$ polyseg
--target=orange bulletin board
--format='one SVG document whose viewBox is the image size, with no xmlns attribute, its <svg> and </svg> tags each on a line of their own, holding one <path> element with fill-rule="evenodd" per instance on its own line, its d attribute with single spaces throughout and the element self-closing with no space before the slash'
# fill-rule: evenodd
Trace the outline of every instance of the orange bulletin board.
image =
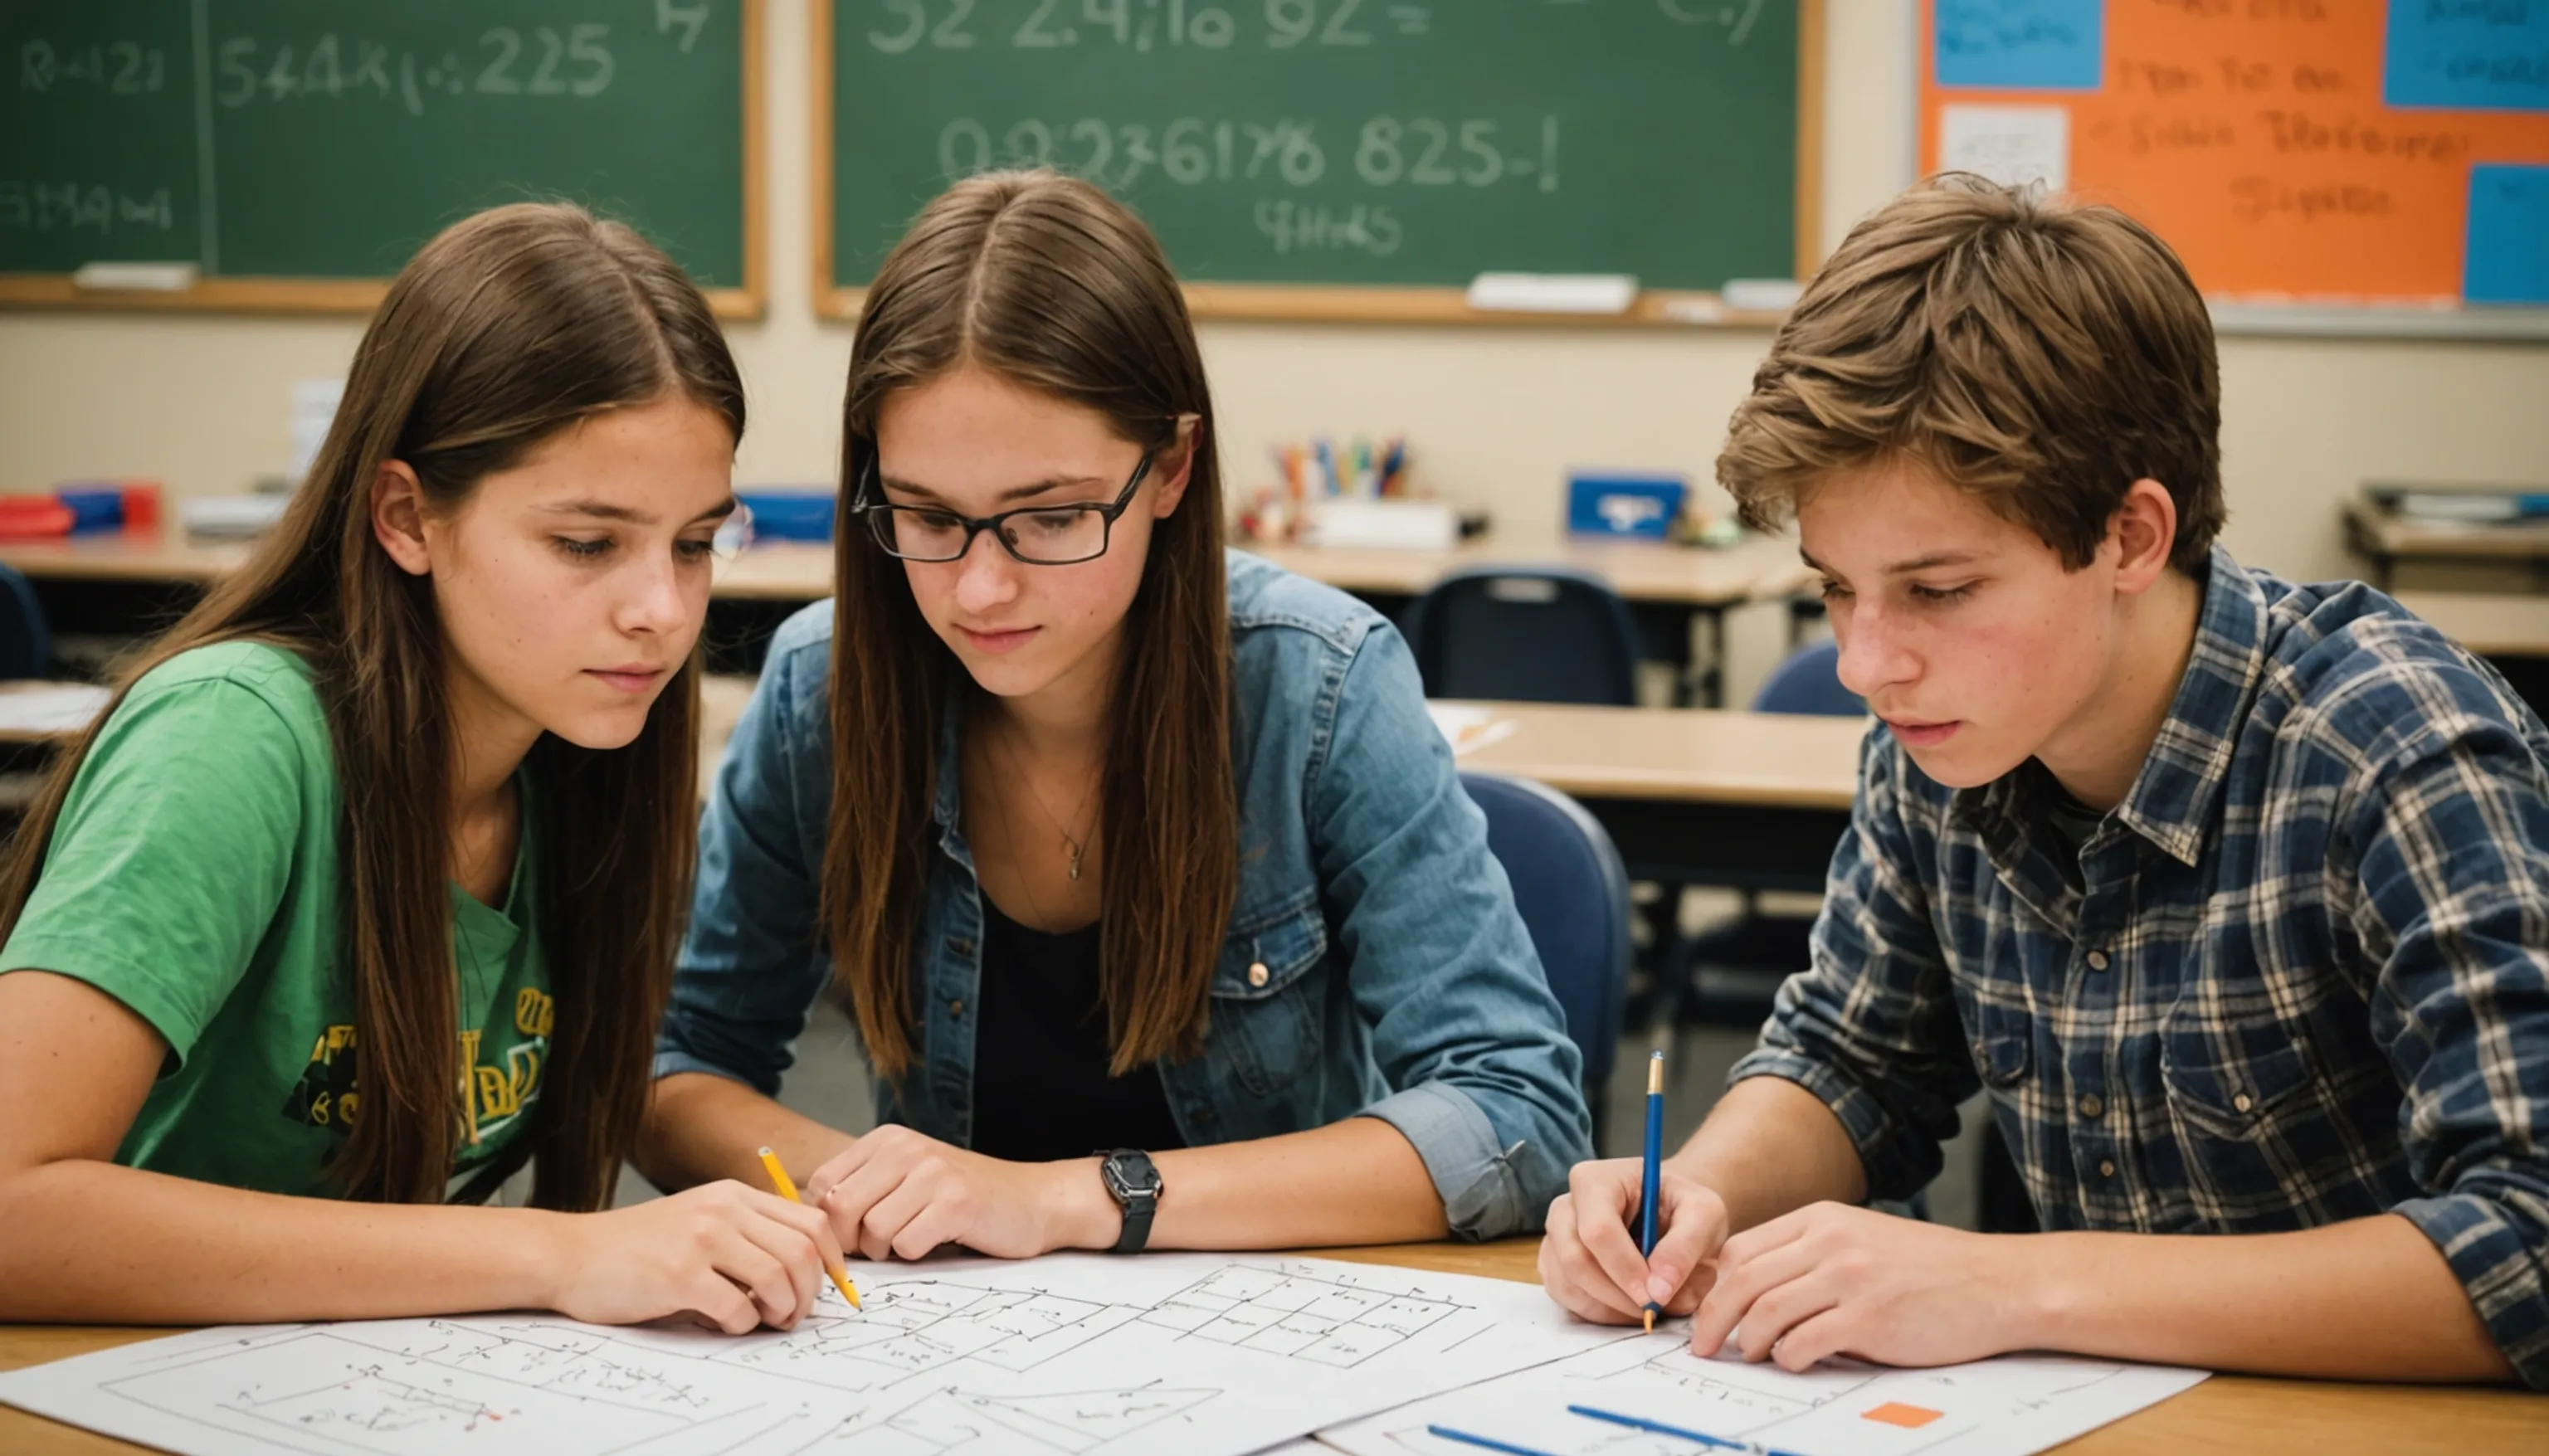
<svg viewBox="0 0 2549 1456">
<path fill-rule="evenodd" d="M 2319 306 L 2549 304 L 2549 3 L 2533 0 L 2506 25 L 2503 7 L 2365 0 L 1923 0 L 1919 48 L 1923 171 L 1963 164 L 2005 178 L 2040 171 L 2057 191 L 2119 206 L 2151 227 L 2183 256 L 2199 286 L 2219 303 Z"/>
</svg>

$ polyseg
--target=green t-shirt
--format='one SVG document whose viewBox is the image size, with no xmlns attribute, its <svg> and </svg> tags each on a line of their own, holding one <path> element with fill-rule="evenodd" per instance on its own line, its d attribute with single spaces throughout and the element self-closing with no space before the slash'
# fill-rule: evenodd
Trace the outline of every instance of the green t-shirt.
<svg viewBox="0 0 2549 1456">
<path fill-rule="evenodd" d="M 233 1186 L 303 1196 L 341 1193 L 324 1167 L 361 1108 L 354 1076 L 353 986 L 342 966 L 338 844 L 341 804 L 328 721 L 303 660 L 275 646 L 240 642 L 188 650 L 141 679 L 99 734 L 63 805 L 39 882 L 0 956 L 0 972 L 37 967 L 88 982 L 128 1005 L 163 1036 L 172 1053 L 116 1155 L 123 1164 Z M 467 1075 L 467 1116 L 452 1168 L 455 1183 L 502 1152 L 538 1097 L 553 1018 L 548 975 L 530 920 L 533 803 L 527 792 L 507 914 L 450 885 L 460 1065 Z"/>
</svg>

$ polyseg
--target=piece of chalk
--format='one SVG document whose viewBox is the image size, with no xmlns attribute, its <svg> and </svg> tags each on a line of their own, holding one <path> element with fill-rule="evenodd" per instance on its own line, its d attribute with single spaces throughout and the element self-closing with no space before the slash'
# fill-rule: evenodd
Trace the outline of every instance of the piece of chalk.
<svg viewBox="0 0 2549 1456">
<path fill-rule="evenodd" d="M 100 290 L 184 291 L 196 284 L 199 268 L 192 262 L 98 261 L 82 265 L 71 275 L 75 288 Z"/>
<path fill-rule="evenodd" d="M 1740 312 L 1784 312 L 1795 305 L 1802 292 L 1802 285 L 1794 279 L 1739 279 L 1728 281 L 1720 291 L 1720 297 L 1728 309 Z"/>
<path fill-rule="evenodd" d="M 1486 272 L 1476 275 L 1465 293 L 1468 308 L 1484 311 L 1600 315 L 1624 313 L 1636 299 L 1639 281 L 1632 275 Z"/>
</svg>

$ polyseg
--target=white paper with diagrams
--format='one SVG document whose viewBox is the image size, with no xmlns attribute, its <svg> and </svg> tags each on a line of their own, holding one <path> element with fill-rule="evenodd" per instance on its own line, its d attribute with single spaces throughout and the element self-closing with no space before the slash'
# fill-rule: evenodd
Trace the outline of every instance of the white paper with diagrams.
<svg viewBox="0 0 2549 1456">
<path fill-rule="evenodd" d="M 1639 1430 L 1573 1413 L 1569 1406 L 1583 1406 L 1800 1456 L 2019 1456 L 2046 1449 L 2180 1393 L 2207 1378 L 2204 1371 L 2056 1356 L 2013 1356 L 1934 1369 L 1896 1369 L 1833 1359 L 1798 1374 L 1729 1355 L 1703 1360 L 1689 1354 L 1687 1326 L 1618 1342 L 1319 1432 L 1321 1441 L 1352 1456 L 1478 1456 L 1479 1447 L 1430 1434 L 1429 1424 L 1479 1434 L 1550 1456 L 1686 1456 L 1705 1448 L 1692 1439 Z"/>
<path fill-rule="evenodd" d="M 853 1313 L 826 1287 L 819 1311 L 793 1331 L 734 1337 L 705 1331 L 602 1327 L 535 1314 L 202 1330 L 0 1375 L 0 1400 L 51 1418 L 191 1456 L 296 1451 L 315 1456 L 571 1456 L 579 1451 L 693 1456 L 745 1451 L 885 1456 L 1236 1455 L 1446 1390 L 1623 1339 L 1623 1331 L 1573 1323 L 1535 1285 L 1330 1261 L 1158 1253 L 855 1266 L 866 1313 Z"/>
</svg>

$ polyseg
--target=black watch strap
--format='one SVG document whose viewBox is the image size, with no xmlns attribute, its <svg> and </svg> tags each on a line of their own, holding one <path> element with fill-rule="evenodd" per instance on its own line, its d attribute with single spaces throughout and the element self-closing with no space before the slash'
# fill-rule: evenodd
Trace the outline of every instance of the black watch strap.
<svg viewBox="0 0 2549 1456">
<path fill-rule="evenodd" d="M 1141 1251 L 1147 1243 L 1163 1185 L 1155 1164 L 1146 1152 L 1136 1149 L 1113 1149 L 1102 1153 L 1101 1178 L 1108 1193 L 1117 1203 L 1122 1214 L 1122 1230 L 1110 1252 L 1133 1253 Z"/>
</svg>

